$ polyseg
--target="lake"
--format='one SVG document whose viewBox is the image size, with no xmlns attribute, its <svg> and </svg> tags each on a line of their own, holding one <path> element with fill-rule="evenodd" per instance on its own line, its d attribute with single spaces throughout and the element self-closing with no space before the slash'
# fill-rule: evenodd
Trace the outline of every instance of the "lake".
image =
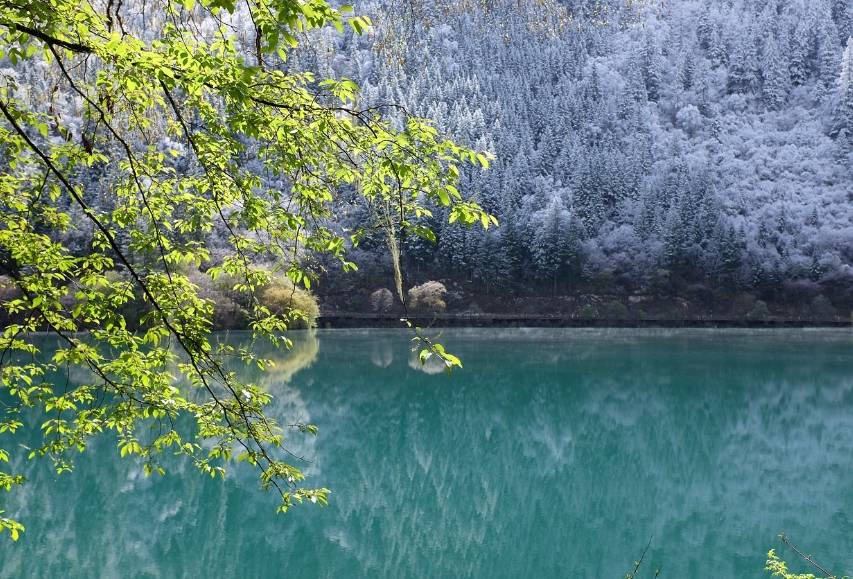
<svg viewBox="0 0 853 579">
<path fill-rule="evenodd" d="M 259 490 L 253 469 L 236 465 L 224 482 L 204 478 L 179 461 L 167 477 L 144 478 L 139 463 L 119 459 L 114 439 L 98 438 L 72 475 L 55 476 L 46 461 L 25 464 L 29 484 L 3 498 L 5 509 L 28 527 L 18 544 L 0 540 L 0 575 L 5 577 L 70 578 L 190 577 L 243 578 L 623 578 L 651 540 L 639 577 L 694 579 L 762 577 L 766 551 L 775 546 L 797 570 L 807 570 L 776 537 L 781 531 L 839 575 L 853 572 L 853 334 L 848 330 L 512 330 L 447 330 L 442 338 L 450 351 L 462 357 L 465 368 L 449 376 L 413 362 L 405 330 L 327 330 L 301 335 L 292 354 L 274 354 L 281 362 L 264 381 L 277 396 L 272 411 L 277 417 L 310 421 L 320 426 L 318 437 L 294 439 L 292 449 L 309 457 L 309 484 L 333 489 L 330 507 L 300 506 L 285 515 L 275 515 L 275 498 Z"/>
</svg>

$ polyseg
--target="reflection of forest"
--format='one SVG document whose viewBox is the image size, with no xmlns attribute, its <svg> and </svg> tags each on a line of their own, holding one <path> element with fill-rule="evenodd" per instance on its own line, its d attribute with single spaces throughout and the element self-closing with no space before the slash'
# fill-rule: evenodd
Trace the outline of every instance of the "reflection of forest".
<svg viewBox="0 0 853 579">
<path fill-rule="evenodd" d="M 720 576 L 745 576 L 744 565 L 760 575 L 762 554 L 780 531 L 796 529 L 814 550 L 841 557 L 838 547 L 851 528 L 843 514 L 853 508 L 853 491 L 846 482 L 853 472 L 853 387 L 850 337 L 822 342 L 808 336 L 735 334 L 717 338 L 700 332 L 688 338 L 675 334 L 635 340 L 626 334 L 588 335 L 572 340 L 517 339 L 510 331 L 506 338 L 459 337 L 450 346 L 465 359 L 466 370 L 450 379 L 413 372 L 398 364 L 389 366 L 380 382 L 367 366 L 357 364 L 357 339 L 340 340 L 327 355 L 353 362 L 345 381 L 318 368 L 317 381 L 325 384 L 322 407 L 334 407 L 336 416 L 367 417 L 371 420 L 329 421 L 337 427 L 320 448 L 339 489 L 360 488 L 358 496 L 337 505 L 345 518 L 329 536 L 373 576 L 440 576 L 459 568 L 458 577 L 560 576 L 569 569 L 582 570 L 581 576 L 617 576 L 653 534 L 656 538 L 650 554 L 664 561 L 672 576 L 701 577 L 708 552 L 726 553 L 715 567 Z M 523 546 L 524 556 L 496 556 L 497 547 Z M 835 517 L 840 526 L 826 532 L 821 516 Z M 369 441 L 383 452 L 358 452 Z"/>
<path fill-rule="evenodd" d="M 278 396 L 272 407 L 280 420 L 302 413 L 321 428 L 319 438 L 293 440 L 312 458 L 310 483 L 333 488 L 332 506 L 325 510 L 303 508 L 275 519 L 270 498 L 255 490 L 254 473 L 239 468 L 225 484 L 192 476 L 145 480 L 130 463 L 113 461 L 114 448 L 103 440 L 74 476 L 62 479 L 62 493 L 50 492 L 52 475 L 36 468 L 24 498 L 33 546 L 13 551 L 0 544 L 4 568 L 51 576 L 70 561 L 98 577 L 122 576 L 122 570 L 137 569 L 140 576 L 193 576 L 212 572 L 221 577 L 275 576 L 281 568 L 297 569 L 305 577 L 619 577 L 652 535 L 651 565 L 662 564 L 670 577 L 761 577 L 762 557 L 780 530 L 788 532 L 835 569 L 853 569 L 845 545 L 853 530 L 848 514 L 853 510 L 853 338 L 846 334 L 686 334 L 470 332 L 449 333 L 446 342 L 465 362 L 465 370 L 448 377 L 411 369 L 405 332 L 320 332 L 290 354 L 259 351 L 266 358 L 278 356 L 275 373 L 263 381 Z M 44 559 L 26 558 L 30 548 L 44 553 Z M 47 519 L 58 526 L 42 533 Z"/>
<path fill-rule="evenodd" d="M 315 330 L 294 331 L 288 334 L 290 341 L 289 348 L 283 345 L 277 346 L 267 341 L 260 341 L 240 344 L 245 347 L 250 347 L 256 356 L 269 362 L 265 372 L 253 365 L 245 366 L 241 371 L 243 378 L 254 382 L 272 394 L 273 398 L 267 412 L 280 424 L 313 423 L 310 411 L 299 388 L 292 383 L 293 376 L 308 368 L 316 361 L 320 347 L 320 342 Z M 302 433 L 295 429 L 286 431 L 286 445 L 287 451 L 298 457 L 303 457 L 312 461 L 299 464 L 307 476 L 317 476 L 319 472 L 315 457 L 316 437 Z"/>
</svg>

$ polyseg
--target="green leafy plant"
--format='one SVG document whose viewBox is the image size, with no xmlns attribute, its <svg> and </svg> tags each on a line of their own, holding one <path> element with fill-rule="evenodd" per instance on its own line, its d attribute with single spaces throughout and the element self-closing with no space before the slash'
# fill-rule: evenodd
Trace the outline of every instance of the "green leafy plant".
<svg viewBox="0 0 853 579">
<path fill-rule="evenodd" d="M 821 575 L 817 576 L 813 574 L 799 574 L 790 572 L 786 562 L 779 558 L 774 549 L 771 549 L 768 553 L 765 568 L 773 577 L 780 577 L 784 579 L 849 579 L 845 576 L 840 578 L 815 560 L 812 556 L 801 551 L 784 533 L 779 535 L 780 541 L 788 547 L 806 563 L 821 573 Z"/>
<path fill-rule="evenodd" d="M 261 293 L 261 303 L 275 314 L 289 316 L 287 325 L 291 328 L 310 328 L 315 327 L 316 321 L 320 314 L 319 305 L 316 298 L 307 289 L 297 286 L 287 277 L 272 281 Z"/>
<path fill-rule="evenodd" d="M 778 557 L 774 549 L 768 551 L 765 569 L 769 572 L 771 576 L 786 579 L 818 579 L 814 574 L 796 574 L 789 571 L 786 563 Z"/>
<path fill-rule="evenodd" d="M 315 278 L 311 257 L 323 253 L 349 271 L 357 266 L 347 259 L 347 248 L 362 238 L 362 231 L 339 232 L 330 227 L 333 200 L 343 191 L 357 195 L 376 218 L 364 227 L 383 227 L 392 241 L 403 231 L 435 239 L 420 223 L 433 203 L 446 207 L 451 222 L 488 227 L 497 221 L 457 189 L 460 170 L 466 163 L 486 167 L 490 157 L 443 139 L 427 121 L 359 104 L 358 87 L 348 79 L 324 79 L 287 67 L 288 54 L 308 29 L 326 26 L 361 34 L 370 21 L 324 0 L 162 0 L 146 3 L 144 15 L 129 15 L 118 3 L 101 6 L 69 0 L 6 2 L 0 9 L 0 50 L 12 67 L 0 74 L 0 263 L 6 319 L 0 342 L 0 391 L 5 403 L 0 425 L 0 449 L 18 449 L 14 434 L 34 419 L 42 434 L 41 444 L 25 452 L 30 458 L 47 457 L 59 474 L 73 469 L 73 452 L 84 452 L 91 437 L 111 430 L 117 438 L 119 455 L 139 459 L 147 474 L 166 472 L 158 457 L 167 452 L 184 456 L 206 475 L 221 478 L 232 458 L 258 467 L 261 485 L 278 493 L 280 512 L 304 501 L 326 504 L 330 490 L 303 486 L 303 470 L 286 460 L 288 436 L 316 432 L 315 425 L 280 425 L 264 411 L 271 396 L 259 385 L 242 381 L 225 360 L 268 366 L 252 349 L 218 343 L 213 333 L 216 306 L 186 272 L 202 270 L 212 281 L 228 276 L 230 292 L 240 295 L 252 334 L 286 347 L 286 332 L 311 304 L 298 302 L 280 307 L 261 295 L 276 279 L 288 278 L 288 288 L 309 290 Z M 71 366 L 86 368 L 92 379 L 68 387 L 54 383 L 52 373 Z M 43 329 L 56 335 L 62 344 L 55 351 L 40 352 L 32 334 Z M 460 362 L 432 340 L 418 338 L 425 351 L 454 366 Z M 44 74 L 49 90 L 36 92 L 19 80 L 34 70 Z M 25 482 L 20 474 L 0 472 L 0 487 L 7 491 Z M 0 518 L 0 528 L 17 540 L 24 526 L 10 518 Z M 215 235 L 226 238 L 228 250 L 212 256 L 206 240 Z M 71 251 L 66 238 L 82 240 L 83 250 Z M 0 450 L 0 462 L 9 463 L 11 450 Z"/>
</svg>

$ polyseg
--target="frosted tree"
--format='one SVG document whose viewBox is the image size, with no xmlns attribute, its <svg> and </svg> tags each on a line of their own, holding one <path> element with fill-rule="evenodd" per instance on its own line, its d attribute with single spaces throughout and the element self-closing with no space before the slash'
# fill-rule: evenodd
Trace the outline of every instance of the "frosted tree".
<svg viewBox="0 0 853 579">
<path fill-rule="evenodd" d="M 771 37 L 766 41 L 762 66 L 763 76 L 762 94 L 764 101 L 769 108 L 777 110 L 784 102 L 788 93 L 789 80 L 788 67 L 776 38 Z"/>
<path fill-rule="evenodd" d="M 712 92 L 714 88 L 711 77 L 711 72 L 705 59 L 702 59 L 697 66 L 696 73 L 696 93 L 697 107 L 703 116 L 710 116 L 712 109 Z"/>
<path fill-rule="evenodd" d="M 838 83 L 838 90 L 831 135 L 844 141 L 849 146 L 850 140 L 853 135 L 853 37 L 849 37 L 843 56 L 840 75 Z"/>
<path fill-rule="evenodd" d="M 817 31 L 817 66 L 819 97 L 823 98 L 830 92 L 837 79 L 838 63 L 837 32 L 834 24 L 830 18 L 824 18 L 819 21 L 819 27 Z"/>
<path fill-rule="evenodd" d="M 839 77 L 844 3 L 833 0 L 759 1 L 700 0 L 664 3 L 656 11 L 639 11 L 610 27 L 592 19 L 583 2 L 574 3 L 573 26 L 544 29 L 540 3 L 491 0 L 486 3 L 443 3 L 441 25 L 411 23 L 392 63 L 386 62 L 373 37 L 358 39 L 352 63 L 330 63 L 338 71 L 351 71 L 364 86 L 365 104 L 402 100 L 410 111 L 436 119 L 439 125 L 475 147 L 492 149 L 499 159 L 485 175 L 463 176 L 466 187 L 500 218 L 501 233 L 488 235 L 441 228 L 438 247 L 412 243 L 406 249 L 424 275 L 474 280 L 480 289 L 500 290 L 485 279 L 495 271 L 540 272 L 522 282 L 533 291 L 554 291 L 554 278 L 539 271 L 545 256 L 535 252 L 552 199 L 557 196 L 570 216 L 561 241 L 571 246 L 567 232 L 576 232 L 584 276 L 573 276 L 567 257 L 559 269 L 555 285 L 566 290 L 568 279 L 579 279 L 578 292 L 602 270 L 643 285 L 649 282 L 648 269 L 670 244 L 683 281 L 717 284 L 762 280 L 756 291 L 777 282 L 807 279 L 813 257 L 821 266 L 825 293 L 852 282 L 853 240 L 843 232 L 853 213 L 844 201 L 850 186 L 850 132 Z M 690 177 L 677 184 L 670 176 L 683 160 L 688 175 L 705 173 L 705 185 Z M 806 223 L 814 207 L 821 207 L 821 225 L 815 229 Z M 471 250 L 494 264 L 466 258 Z M 690 189 L 702 185 L 704 193 L 694 200 Z M 785 224 L 777 220 L 782 204 L 787 206 Z"/>
<path fill-rule="evenodd" d="M 696 34 L 700 47 L 707 50 L 712 44 L 714 36 L 714 28 L 711 19 L 711 7 L 710 2 L 706 1 L 703 6 L 698 19 L 696 29 Z"/>
<path fill-rule="evenodd" d="M 649 101 L 655 102 L 660 98 L 660 94 L 662 81 L 661 58 L 659 48 L 650 40 L 647 41 L 643 54 L 643 74 L 647 93 Z"/>
<path fill-rule="evenodd" d="M 554 196 L 551 200 L 541 216 L 541 225 L 533 239 L 532 253 L 537 270 L 543 278 L 551 281 L 555 294 L 558 281 L 564 270 L 569 253 L 566 234 L 570 223 L 569 215 L 559 197 Z"/>
<path fill-rule="evenodd" d="M 708 57 L 715 66 L 723 66 L 729 63 L 729 52 L 724 39 L 723 36 L 721 27 L 718 27 L 711 37 L 711 43 L 708 49 Z"/>
<path fill-rule="evenodd" d="M 755 93 L 759 86 L 758 69 L 759 71 L 758 57 L 753 34 L 751 29 L 747 29 L 737 40 L 729 60 L 727 89 L 731 93 Z"/>
<path fill-rule="evenodd" d="M 804 84 L 809 77 L 809 68 L 808 55 L 809 49 L 808 34 L 801 19 L 797 19 L 797 23 L 790 36 L 787 52 L 789 56 L 789 77 L 793 86 L 799 86 Z"/>
<path fill-rule="evenodd" d="M 850 0 L 832 0 L 832 16 L 838 30 L 841 43 L 846 41 L 849 36 L 853 34 L 853 9 Z"/>
<path fill-rule="evenodd" d="M 679 73 L 679 80 L 683 90 L 688 91 L 694 86 L 695 78 L 695 63 L 692 51 L 691 50 L 687 50 L 682 63 Z"/>
</svg>

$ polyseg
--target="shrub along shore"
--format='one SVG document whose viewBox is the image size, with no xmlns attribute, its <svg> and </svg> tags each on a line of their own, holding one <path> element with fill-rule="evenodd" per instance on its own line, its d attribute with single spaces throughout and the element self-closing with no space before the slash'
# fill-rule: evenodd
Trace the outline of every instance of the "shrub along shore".
<svg viewBox="0 0 853 579">
<path fill-rule="evenodd" d="M 322 327 L 382 327 L 399 325 L 399 318 L 406 316 L 421 325 L 434 325 L 488 327 L 536 326 L 551 327 L 636 327 L 640 326 L 801 327 L 835 327 L 852 325 L 850 309 L 836 305 L 824 295 L 800 296 L 796 299 L 762 299 L 747 292 L 714 293 L 695 287 L 692 292 L 649 294 L 580 293 L 565 295 L 528 295 L 522 296 L 490 295 L 467 290 L 462 286 L 433 280 L 414 286 L 407 293 L 404 306 L 388 287 L 369 290 L 348 289 L 337 293 L 321 293 L 319 297 L 321 314 L 317 323 Z"/>
<path fill-rule="evenodd" d="M 291 330 L 316 327 L 337 328 L 402 327 L 401 318 L 406 318 L 419 326 L 483 327 L 853 327 L 853 315 L 821 294 L 804 301 L 767 301 L 745 292 L 724 296 L 714 296 L 698 292 L 686 295 L 642 295 L 586 294 L 539 296 L 496 296 L 467 292 L 455 285 L 432 280 L 413 286 L 404 293 L 405 303 L 389 288 L 367 289 L 350 289 L 340 293 L 315 294 L 300 286 L 295 286 L 286 275 L 273 275 L 269 284 L 256 293 L 255 299 L 273 313 L 288 316 Z M 234 290 L 235 280 L 223 276 L 214 280 L 201 271 L 191 271 L 188 276 L 213 307 L 213 328 L 219 330 L 235 330 L 248 329 L 251 307 L 246 294 Z M 149 308 L 140 295 L 123 306 L 127 319 L 135 324 Z M 0 301 L 8 301 L 17 297 L 14 289 L 0 275 Z"/>
</svg>

